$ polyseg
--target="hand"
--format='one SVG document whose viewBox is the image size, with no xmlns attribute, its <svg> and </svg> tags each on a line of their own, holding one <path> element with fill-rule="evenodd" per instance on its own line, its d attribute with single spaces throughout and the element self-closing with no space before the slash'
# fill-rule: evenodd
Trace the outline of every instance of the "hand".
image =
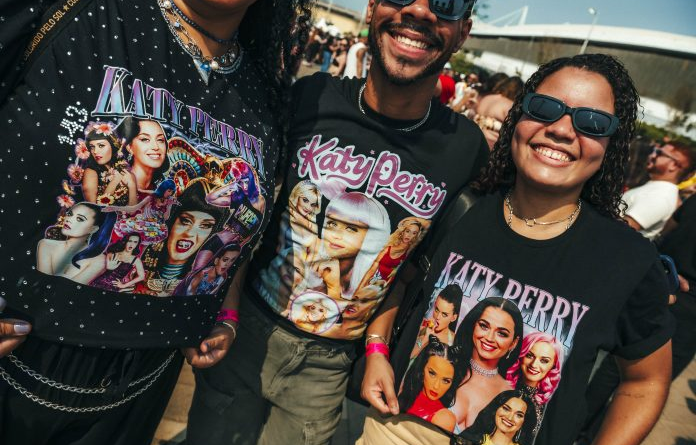
<svg viewBox="0 0 696 445">
<path fill-rule="evenodd" d="M 377 353 L 374 353 L 366 358 L 366 368 L 361 388 L 361 397 L 368 402 L 382 414 L 386 414 L 399 415 L 399 407 L 398 402 L 394 388 L 394 375 L 393 370 L 385 355 Z"/>
<path fill-rule="evenodd" d="M 20 345 L 26 339 L 26 335 L 31 331 L 31 325 L 25 321 L 13 319 L 2 319 L 0 322 L 0 357 L 3 357 L 10 353 Z M 1 314 L 6 305 L 6 301 L 0 297 L 0 312 Z"/>
<path fill-rule="evenodd" d="M 233 330 L 227 327 L 217 325 L 212 330 L 208 337 L 203 340 L 198 348 L 182 348 L 182 352 L 189 364 L 194 367 L 201 368 L 205 368 L 210 367 L 218 363 L 226 354 L 235 338 L 235 334 Z"/>
<path fill-rule="evenodd" d="M 679 286 L 679 290 L 683 292 L 688 292 L 690 289 L 688 281 L 682 276 L 678 274 Z M 677 296 L 674 294 L 670 294 L 669 297 L 668 303 L 669 305 L 673 305 L 677 300 Z"/>
<path fill-rule="evenodd" d="M 680 286 L 679 287 L 682 292 L 688 292 L 690 289 L 690 287 L 687 279 L 686 279 L 682 276 L 679 274 L 678 275 L 679 282 Z"/>
</svg>

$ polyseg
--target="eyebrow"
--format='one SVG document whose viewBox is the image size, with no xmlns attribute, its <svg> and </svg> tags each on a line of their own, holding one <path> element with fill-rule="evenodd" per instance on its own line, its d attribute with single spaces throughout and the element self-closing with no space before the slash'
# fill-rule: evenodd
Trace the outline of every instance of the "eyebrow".
<svg viewBox="0 0 696 445">
<path fill-rule="evenodd" d="M 498 330 L 503 331 L 510 333 L 511 332 L 508 328 L 500 326 L 500 327 L 495 328 Z M 485 318 L 480 318 L 479 321 L 484 321 L 490 326 L 493 324 Z"/>
</svg>

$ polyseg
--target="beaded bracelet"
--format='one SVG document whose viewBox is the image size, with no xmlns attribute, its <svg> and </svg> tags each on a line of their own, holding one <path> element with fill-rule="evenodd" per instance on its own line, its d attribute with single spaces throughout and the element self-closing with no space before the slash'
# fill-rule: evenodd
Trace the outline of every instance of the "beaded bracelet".
<svg viewBox="0 0 696 445">
<path fill-rule="evenodd" d="M 367 345 L 365 351 L 365 355 L 366 357 L 375 353 L 382 354 L 386 356 L 387 360 L 389 360 L 389 348 L 386 344 L 382 343 L 375 342 Z"/>
<path fill-rule="evenodd" d="M 237 310 L 229 309 L 224 309 L 224 308 L 219 311 L 216 320 L 218 322 L 229 320 L 235 322 L 239 322 L 239 314 Z"/>
</svg>

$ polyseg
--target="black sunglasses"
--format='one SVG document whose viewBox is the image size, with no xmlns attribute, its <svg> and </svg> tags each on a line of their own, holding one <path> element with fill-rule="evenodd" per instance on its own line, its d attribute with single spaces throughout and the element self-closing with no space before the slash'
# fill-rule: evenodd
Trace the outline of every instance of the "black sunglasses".
<svg viewBox="0 0 696 445">
<path fill-rule="evenodd" d="M 570 114 L 573 126 L 577 131 L 588 136 L 599 137 L 611 136 L 616 130 L 619 124 L 619 119 L 615 116 L 604 111 L 586 107 L 581 107 L 573 108 L 568 106 L 563 102 L 556 98 L 536 93 L 528 93 L 523 97 L 522 109 L 525 114 L 534 119 L 543 122 L 554 122 L 560 119 L 566 114 Z"/>
<path fill-rule="evenodd" d="M 432 13 L 442 20 L 455 21 L 462 19 L 466 14 L 468 10 L 472 9 L 476 0 L 429 0 L 429 7 Z M 407 6 L 415 2 L 417 0 L 385 0 L 391 3 L 401 6 Z"/>
<path fill-rule="evenodd" d="M 656 155 L 658 157 L 666 157 L 671 160 L 675 162 L 675 163 L 678 167 L 682 167 L 680 161 L 676 158 L 663 151 L 662 149 L 655 147 L 654 146 L 652 153 Z"/>
</svg>

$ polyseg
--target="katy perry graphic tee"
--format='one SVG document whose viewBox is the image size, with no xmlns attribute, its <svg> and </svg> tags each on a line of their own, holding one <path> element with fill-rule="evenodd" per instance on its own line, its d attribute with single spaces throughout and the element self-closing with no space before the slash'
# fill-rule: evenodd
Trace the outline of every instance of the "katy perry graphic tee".
<svg viewBox="0 0 696 445">
<path fill-rule="evenodd" d="M 211 73 L 206 82 L 168 28 L 157 2 L 92 1 L 53 41 L 29 71 L 24 82 L 0 109 L 0 121 L 6 122 L 0 166 L 0 202 L 3 219 L 0 243 L 2 293 L 18 317 L 32 321 L 34 336 L 86 346 L 155 347 L 194 345 L 209 331 L 224 296 L 224 290 L 265 225 L 271 209 L 278 143 L 260 77 L 250 57 L 243 51 L 227 73 Z"/>
<path fill-rule="evenodd" d="M 572 444 L 584 419 L 584 393 L 599 348 L 630 360 L 644 357 L 668 342 L 674 325 L 667 307 L 668 292 L 663 270 L 654 247 L 625 225 L 599 215 L 589 204 L 583 206 L 577 221 L 564 234 L 549 240 L 532 240 L 516 234 L 505 224 L 502 195 L 494 194 L 481 198 L 444 240 L 434 256 L 432 267 L 425 280 L 423 298 L 404 330 L 392 357 L 400 409 L 417 423 L 426 421 L 451 434 L 459 434 L 476 443 L 484 443 L 498 430 L 506 432 L 518 445 L 549 444 Z M 612 252 L 610 257 L 597 252 Z"/>
<path fill-rule="evenodd" d="M 483 165 L 489 152 L 478 128 L 466 119 L 433 102 L 431 116 L 423 126 L 412 132 L 399 131 L 414 123 L 388 120 L 374 113 L 362 114 L 358 106 L 358 93 L 363 81 L 355 79 L 340 79 L 321 74 L 299 80 L 294 88 L 293 111 L 289 137 L 290 146 L 294 151 L 289 161 L 289 170 L 274 222 L 264 237 L 264 244 L 251 269 L 252 290 L 275 315 L 302 332 L 334 339 L 353 340 L 361 336 L 368 321 L 392 284 L 400 268 L 423 238 L 441 210 Z"/>
</svg>

